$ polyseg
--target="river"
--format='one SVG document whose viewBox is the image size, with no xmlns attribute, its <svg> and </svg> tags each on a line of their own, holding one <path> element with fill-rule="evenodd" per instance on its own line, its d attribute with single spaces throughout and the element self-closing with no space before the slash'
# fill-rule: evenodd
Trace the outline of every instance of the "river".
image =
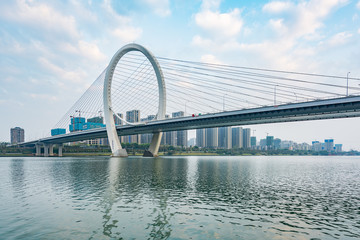
<svg viewBox="0 0 360 240">
<path fill-rule="evenodd" d="M 229 156 L 201 156 L 175 157 L 150 158 L 134 157 L 125 158 L 93 157 L 65 158 L 13 157 L 0 158 L 0 239 L 6 239 L 360 239 L 360 157 L 278 156 L 267 157 Z"/>
</svg>

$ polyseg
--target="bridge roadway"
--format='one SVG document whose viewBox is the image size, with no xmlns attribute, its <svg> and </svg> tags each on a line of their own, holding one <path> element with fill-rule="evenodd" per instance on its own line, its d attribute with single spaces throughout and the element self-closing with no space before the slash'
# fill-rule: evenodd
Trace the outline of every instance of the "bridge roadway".
<svg viewBox="0 0 360 240">
<path fill-rule="evenodd" d="M 356 117 L 360 117 L 360 96 L 351 96 L 347 97 L 296 103 L 287 104 L 276 106 L 270 106 L 217 113 L 206 114 L 194 117 L 188 117 L 174 118 L 130 125 L 117 126 L 118 136 L 127 135 L 172 131 L 187 130 L 201 128 L 205 128 L 229 126 L 239 126 L 259 124 L 284 122 L 305 121 L 311 120 L 330 119 Z M 19 144 L 21 146 L 29 146 L 39 144 L 58 144 L 100 138 L 107 138 L 106 128 L 97 128 L 88 130 L 81 131 L 39 139 L 40 140 L 30 141 Z"/>
</svg>

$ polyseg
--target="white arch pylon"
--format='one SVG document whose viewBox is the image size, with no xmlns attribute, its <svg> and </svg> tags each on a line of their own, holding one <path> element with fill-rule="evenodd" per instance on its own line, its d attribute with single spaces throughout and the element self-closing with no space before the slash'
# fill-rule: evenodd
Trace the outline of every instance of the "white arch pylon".
<svg viewBox="0 0 360 240">
<path fill-rule="evenodd" d="M 142 53 L 149 61 L 151 63 L 157 78 L 159 94 L 159 99 L 158 112 L 156 116 L 157 121 L 165 118 L 166 106 L 166 94 L 165 83 L 162 71 L 158 62 L 151 52 L 144 47 L 138 44 L 128 44 L 119 49 L 112 58 L 106 71 L 103 93 L 104 111 L 105 122 L 106 126 L 109 143 L 112 151 L 112 156 L 121 157 L 127 157 L 128 155 L 125 149 L 122 149 L 116 129 L 115 123 L 113 115 L 111 99 L 111 87 L 113 75 L 116 67 L 121 58 L 127 53 L 133 51 L 138 51 Z M 160 144 L 162 136 L 162 132 L 155 132 L 153 136 L 149 149 L 145 151 L 144 156 L 151 157 L 158 156 L 158 151 Z"/>
</svg>

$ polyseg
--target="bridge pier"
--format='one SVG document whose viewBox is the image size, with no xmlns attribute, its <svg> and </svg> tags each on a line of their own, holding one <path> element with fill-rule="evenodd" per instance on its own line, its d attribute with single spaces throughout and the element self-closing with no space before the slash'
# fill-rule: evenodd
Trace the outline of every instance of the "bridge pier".
<svg viewBox="0 0 360 240">
<path fill-rule="evenodd" d="M 145 150 L 143 157 L 156 157 L 158 156 L 158 152 L 161 141 L 162 136 L 163 134 L 162 132 L 158 132 L 153 134 L 153 137 L 148 150 Z"/>
<path fill-rule="evenodd" d="M 44 157 L 48 157 L 49 155 L 49 145 L 45 144 L 44 145 Z"/>
<path fill-rule="evenodd" d="M 63 155 L 63 145 L 61 144 L 59 145 L 58 146 L 58 157 L 62 157 Z"/>
<path fill-rule="evenodd" d="M 49 147 L 49 156 L 54 156 L 53 149 L 54 149 L 54 145 L 52 144 L 50 144 Z"/>
<path fill-rule="evenodd" d="M 123 148 L 119 149 L 112 153 L 112 157 L 128 157 L 128 155 L 126 149 L 121 149 Z"/>
<path fill-rule="evenodd" d="M 38 144 L 35 145 L 36 151 L 35 156 L 41 156 L 41 146 Z"/>
</svg>

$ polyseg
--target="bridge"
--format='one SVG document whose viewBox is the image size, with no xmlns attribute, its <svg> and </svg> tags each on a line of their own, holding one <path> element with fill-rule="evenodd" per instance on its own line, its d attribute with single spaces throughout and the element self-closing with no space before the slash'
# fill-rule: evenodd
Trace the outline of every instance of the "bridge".
<svg viewBox="0 0 360 240">
<path fill-rule="evenodd" d="M 356 83 L 360 79 L 346 77 L 243 67 L 185 61 L 160 57 L 156 58 L 150 51 L 138 44 L 128 44 L 120 49 L 113 57 L 108 66 L 84 94 L 64 116 L 54 128 L 62 131 L 51 136 L 33 141 L 23 142 L 19 146 L 36 146 L 36 154 L 40 155 L 43 146 L 45 156 L 52 155 L 54 145 L 59 145 L 59 156 L 62 156 L 62 147 L 64 143 L 103 138 L 108 138 L 113 156 L 126 157 L 128 153 L 121 146 L 119 137 L 132 135 L 152 133 L 152 138 L 149 148 L 143 155 L 151 157 L 157 156 L 163 132 L 244 125 L 355 117 L 360 117 L 360 100 L 358 84 L 349 84 L 349 80 Z M 181 115 L 173 118 L 168 118 L 168 112 L 167 105 L 172 107 L 174 111 L 185 110 Z M 93 116 L 86 126 L 84 122 L 85 116 Z M 140 109 L 147 117 L 140 121 Z M 105 123 L 94 121 L 102 118 L 104 114 Z M 87 129 L 80 129 L 78 125 L 84 124 Z M 188 116 L 187 110 L 194 112 Z M 127 112 L 126 118 L 122 117 L 124 112 Z M 66 133 L 67 126 L 71 132 Z"/>
</svg>

